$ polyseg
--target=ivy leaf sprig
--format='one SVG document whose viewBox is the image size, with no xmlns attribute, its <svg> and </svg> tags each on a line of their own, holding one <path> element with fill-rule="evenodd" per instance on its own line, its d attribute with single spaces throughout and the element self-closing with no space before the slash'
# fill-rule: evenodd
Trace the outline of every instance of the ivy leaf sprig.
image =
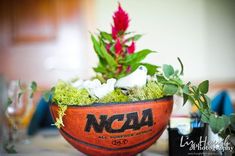
<svg viewBox="0 0 235 156">
<path fill-rule="evenodd" d="M 184 72 L 184 68 L 181 60 L 178 58 L 179 64 L 180 62 L 181 69 L 180 71 L 176 70 L 170 65 L 163 65 L 162 68 L 162 73 L 158 73 L 157 75 L 157 79 L 162 85 L 163 83 L 163 91 L 165 95 L 170 96 L 177 94 L 183 97 L 183 105 L 185 105 L 187 101 L 188 101 L 197 107 L 201 114 L 201 119 L 204 123 L 208 123 L 209 124 L 211 129 L 214 133 L 218 133 L 222 138 L 226 138 L 229 135 L 235 135 L 235 115 L 234 113 L 229 116 L 223 115 L 220 116 L 216 113 L 211 110 L 211 101 L 209 97 L 207 95 L 209 88 L 209 82 L 210 81 L 206 80 L 198 84 L 198 86 L 194 85 L 190 82 L 186 83 L 183 82 L 181 78 Z"/>
<path fill-rule="evenodd" d="M 181 77 L 183 73 L 183 66 L 181 70 L 182 71 L 176 70 L 173 67 L 173 66 L 166 64 L 165 63 L 162 67 L 162 72 L 158 72 L 157 75 L 157 79 L 162 85 L 163 83 L 163 89 L 164 95 L 169 96 L 177 94 L 182 95 L 182 91 L 184 84 L 181 78 Z M 178 60 L 180 60 L 179 58 Z"/>
<path fill-rule="evenodd" d="M 202 114 L 205 121 L 209 121 L 210 107 L 210 98 L 206 95 L 208 91 L 209 86 L 209 82 L 210 81 L 206 80 L 202 82 L 197 86 L 191 84 L 191 82 L 186 83 L 185 84 L 181 78 L 184 72 L 184 67 L 182 62 L 179 57 L 178 60 L 180 64 L 181 68 L 181 70 L 180 71 L 173 68 L 173 66 L 164 64 L 162 67 L 162 73 L 158 74 L 157 77 L 158 82 L 162 83 L 163 85 L 163 91 L 165 95 L 170 96 L 177 94 L 183 97 L 183 105 L 188 101 L 195 105 L 199 110 Z"/>
<path fill-rule="evenodd" d="M 223 115 L 219 116 L 217 113 L 212 111 L 211 108 L 211 102 L 210 98 L 206 95 L 208 92 L 209 86 L 209 82 L 210 81 L 206 80 L 202 82 L 197 86 L 192 85 L 190 82 L 185 85 L 184 86 L 183 92 L 184 102 L 189 101 L 197 107 L 201 114 L 201 119 L 204 123 L 208 123 L 211 129 L 214 133 L 219 134 L 222 138 L 226 138 L 229 135 L 234 135 L 235 133 L 235 114 L 231 114 L 230 116 Z"/>
</svg>

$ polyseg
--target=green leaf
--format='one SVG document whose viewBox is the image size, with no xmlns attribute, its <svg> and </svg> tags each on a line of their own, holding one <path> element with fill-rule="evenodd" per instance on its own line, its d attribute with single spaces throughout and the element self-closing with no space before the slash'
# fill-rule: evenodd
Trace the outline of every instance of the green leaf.
<svg viewBox="0 0 235 156">
<path fill-rule="evenodd" d="M 99 43 L 98 42 L 92 34 L 91 35 L 91 41 L 92 39 L 94 49 L 96 53 L 100 59 L 104 57 L 102 54 L 101 50 L 100 49 Z"/>
<path fill-rule="evenodd" d="M 20 91 L 18 94 L 17 99 L 19 103 L 21 97 L 24 93 L 24 91 Z"/>
<path fill-rule="evenodd" d="M 183 82 L 178 76 L 174 78 L 172 80 L 172 78 L 168 81 L 171 82 L 173 84 L 175 84 L 180 87 L 181 86 L 183 85 Z"/>
<path fill-rule="evenodd" d="M 7 143 L 6 142 L 3 146 L 4 150 L 9 154 L 16 154 L 17 152 L 15 149 L 14 145 L 10 145 Z"/>
<path fill-rule="evenodd" d="M 47 102 L 49 102 L 51 97 L 55 96 L 54 95 L 55 89 L 55 87 L 52 87 L 51 90 L 47 91 L 46 90 L 43 94 L 43 99 Z"/>
<path fill-rule="evenodd" d="M 157 78 L 158 82 L 162 83 L 163 84 L 168 83 L 168 82 L 165 78 L 164 76 L 160 75 L 158 75 Z"/>
<path fill-rule="evenodd" d="M 103 39 L 110 41 L 108 42 L 112 42 L 112 35 L 106 32 L 102 31 L 101 30 L 100 34 L 102 38 L 105 38 Z"/>
<path fill-rule="evenodd" d="M 32 91 L 31 92 L 30 98 L 32 98 L 37 89 L 37 84 L 34 80 L 33 83 L 32 81 L 30 87 Z"/>
<path fill-rule="evenodd" d="M 171 84 L 165 84 L 163 88 L 163 91 L 164 95 L 173 95 L 177 92 L 178 88 L 177 85 Z"/>
<path fill-rule="evenodd" d="M 116 67 L 117 66 L 117 62 L 115 60 L 107 51 L 104 45 L 103 44 L 102 42 L 100 48 L 102 55 L 111 67 Z"/>
<path fill-rule="evenodd" d="M 222 116 L 224 123 L 224 128 L 227 128 L 230 124 L 230 118 L 228 116 L 224 115 L 222 115 Z"/>
<path fill-rule="evenodd" d="M 221 122 L 223 122 L 222 118 L 219 117 L 214 114 L 212 114 L 210 115 L 209 124 L 211 128 L 214 133 L 218 133 L 223 127 L 223 123 Z"/>
<path fill-rule="evenodd" d="M 142 65 L 146 67 L 148 71 L 147 74 L 152 76 L 156 73 L 158 68 L 159 68 L 159 66 L 147 63 L 139 63 Z"/>
<path fill-rule="evenodd" d="M 210 81 L 206 80 L 204 81 L 201 83 L 200 83 L 198 88 L 201 93 L 206 94 L 208 91 L 209 86 L 209 82 Z"/>
<path fill-rule="evenodd" d="M 185 84 L 187 85 L 184 85 L 183 89 L 183 93 L 189 95 L 190 94 L 189 85 Z"/>
<path fill-rule="evenodd" d="M 93 68 L 95 72 L 102 73 L 106 73 L 107 72 L 105 67 L 100 63 L 99 63 L 97 67 Z"/>
<path fill-rule="evenodd" d="M 164 64 L 163 66 L 163 70 L 164 76 L 166 76 L 168 78 L 172 75 L 174 74 L 174 68 L 170 65 Z"/>
<path fill-rule="evenodd" d="M 132 72 L 136 70 L 140 65 L 142 65 L 146 67 L 148 71 L 147 74 L 152 76 L 156 73 L 158 68 L 159 68 L 159 66 L 147 63 L 139 63 L 135 64 L 132 64 L 131 67 Z"/>
<path fill-rule="evenodd" d="M 113 44 L 112 46 L 111 44 L 110 51 L 114 56 L 115 54 L 115 44 Z"/>
<path fill-rule="evenodd" d="M 218 133 L 224 129 L 227 128 L 227 127 L 230 123 L 230 121 L 229 117 L 225 116 L 226 115 L 220 116 L 218 116 L 214 114 L 212 114 L 210 115 L 209 124 L 211 128 L 214 133 Z"/>
<path fill-rule="evenodd" d="M 133 64 L 135 64 L 141 62 L 145 57 L 151 53 L 155 52 L 154 51 L 147 49 L 143 49 L 145 50 L 142 50 L 133 54 L 131 54 L 127 56 L 124 59 L 121 63 L 128 65 Z"/>
<path fill-rule="evenodd" d="M 209 119 L 205 114 L 201 114 L 201 121 L 205 123 L 209 123 Z M 207 115 L 208 115 L 208 114 L 207 113 Z"/>
<path fill-rule="evenodd" d="M 200 96 L 202 97 L 198 99 L 200 100 L 198 100 L 200 104 L 200 106 L 203 106 L 201 107 L 205 110 L 209 108 L 206 100 L 204 96 Z M 200 99 L 203 98 L 203 100 Z"/>
<path fill-rule="evenodd" d="M 43 94 L 43 99 L 47 102 L 49 102 L 51 94 L 51 91 L 45 91 Z"/>
<path fill-rule="evenodd" d="M 99 66 L 92 69 L 94 70 L 94 71 L 98 73 L 102 73 L 105 74 L 106 72 L 107 71 Z"/>
<path fill-rule="evenodd" d="M 106 83 L 106 80 L 104 78 L 102 74 L 96 74 L 95 78 L 97 79 L 102 83 Z"/>
<path fill-rule="evenodd" d="M 193 96 L 188 95 L 188 100 L 192 103 L 190 104 L 195 104 L 195 102 Z"/>
<path fill-rule="evenodd" d="M 193 86 L 191 87 L 194 93 L 193 93 L 196 99 L 197 97 L 197 100 L 200 96 L 200 92 L 199 88 L 195 87 L 197 86 Z"/>
<path fill-rule="evenodd" d="M 11 105 L 13 101 L 12 100 L 9 96 L 7 102 L 7 107 Z"/>
<path fill-rule="evenodd" d="M 183 105 L 185 105 L 188 100 L 188 95 L 184 93 L 183 94 Z"/>
<path fill-rule="evenodd" d="M 235 114 L 233 112 L 230 116 L 230 122 L 233 129 L 235 129 Z"/>
<path fill-rule="evenodd" d="M 179 72 L 179 70 L 175 70 L 174 73 L 175 76 L 178 76 Z"/>
<path fill-rule="evenodd" d="M 31 84 L 31 86 L 30 86 L 33 92 L 34 91 L 35 92 L 37 88 L 37 84 L 34 80 Z"/>
<path fill-rule="evenodd" d="M 133 40 L 136 41 L 140 39 L 143 35 L 139 34 L 137 34 L 127 39 L 128 42 Z"/>
<path fill-rule="evenodd" d="M 201 97 L 200 99 L 199 97 L 199 99 L 203 105 L 204 110 L 205 109 L 209 109 L 210 107 L 210 98 L 206 95 L 202 94 Z M 203 99 L 204 100 L 201 99 L 202 97 Z"/>
<path fill-rule="evenodd" d="M 103 66 L 105 63 L 104 64 L 103 59 L 112 67 L 118 66 L 117 65 L 117 64 L 113 57 L 108 53 L 103 43 L 102 42 L 100 43 L 97 41 L 93 35 L 91 35 L 91 37 L 93 44 L 94 49 L 97 54 L 99 58 L 100 62 L 102 62 Z"/>
<path fill-rule="evenodd" d="M 180 76 L 181 75 L 183 75 L 184 71 L 184 67 L 182 62 L 178 56 L 177 58 L 180 64 L 181 68 Z"/>
<path fill-rule="evenodd" d="M 211 103 L 211 99 L 206 95 L 204 95 L 205 98 L 209 108 L 210 108 Z"/>
</svg>

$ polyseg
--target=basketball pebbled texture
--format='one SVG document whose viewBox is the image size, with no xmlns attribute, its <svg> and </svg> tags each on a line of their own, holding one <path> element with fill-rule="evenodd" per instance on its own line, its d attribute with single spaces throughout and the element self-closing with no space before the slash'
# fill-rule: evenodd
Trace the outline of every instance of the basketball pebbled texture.
<svg viewBox="0 0 235 156">
<path fill-rule="evenodd" d="M 126 156 L 135 155 L 150 147 L 162 134 L 166 127 L 172 111 L 173 103 L 173 97 L 169 96 L 160 99 L 143 101 L 120 103 L 100 104 L 96 104 L 89 106 L 68 106 L 68 107 L 63 118 L 64 127 L 60 127 L 60 132 L 65 139 L 73 146 L 80 151 L 88 155 L 95 156 Z M 56 104 L 50 104 L 50 110 L 54 121 L 57 117 L 58 106 Z"/>
</svg>

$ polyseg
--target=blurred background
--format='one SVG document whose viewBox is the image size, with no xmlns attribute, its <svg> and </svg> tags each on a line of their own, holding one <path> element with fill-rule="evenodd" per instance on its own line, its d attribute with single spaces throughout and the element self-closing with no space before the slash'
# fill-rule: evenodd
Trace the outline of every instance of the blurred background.
<svg viewBox="0 0 235 156">
<path fill-rule="evenodd" d="M 10 80 L 12 79 L 35 80 L 41 85 L 46 87 L 54 83 L 59 79 L 67 79 L 76 76 L 83 78 L 89 78 L 93 75 L 92 71 L 92 67 L 96 65 L 97 59 L 92 47 L 90 39 L 89 32 L 95 33 L 99 29 L 111 32 L 112 15 L 117 7 L 117 1 L 103 0 L 23 0 L 19 1 L 15 0 L 1 0 L 0 9 L 0 73 Z M 199 81 L 204 79 L 208 79 L 213 82 L 230 84 L 234 86 L 235 76 L 234 68 L 235 66 L 235 1 L 231 0 L 172 0 L 150 0 L 146 1 L 128 0 L 126 1 L 120 1 L 124 9 L 127 10 L 131 19 L 129 31 L 132 31 L 144 34 L 143 38 L 137 42 L 137 49 L 147 48 L 155 50 L 160 53 L 150 55 L 146 60 L 152 63 L 160 65 L 164 63 L 179 66 L 176 58 L 180 56 L 185 66 L 185 80 Z"/>
<path fill-rule="evenodd" d="M 0 0 L 0 74 L 8 82 L 12 80 L 20 79 L 28 82 L 33 80 L 37 82 L 39 86 L 42 90 L 50 88 L 59 79 L 69 79 L 77 76 L 83 79 L 87 79 L 94 75 L 92 69 L 98 61 L 93 50 L 89 32 L 95 33 L 98 29 L 111 32 L 112 15 L 117 8 L 118 1 L 114 0 L 5 0 Z M 212 97 L 219 91 L 224 89 L 228 91 L 234 103 L 235 97 L 235 0 L 147 0 L 143 1 L 131 0 L 120 0 L 123 7 L 128 13 L 131 19 L 128 31 L 133 31 L 144 35 L 137 43 L 137 50 L 146 48 L 154 50 L 159 53 L 148 56 L 145 61 L 158 65 L 167 64 L 171 64 L 180 68 L 176 57 L 180 57 L 185 67 L 185 71 L 184 80 L 197 83 L 205 79 L 210 80 L 210 94 Z"/>
</svg>

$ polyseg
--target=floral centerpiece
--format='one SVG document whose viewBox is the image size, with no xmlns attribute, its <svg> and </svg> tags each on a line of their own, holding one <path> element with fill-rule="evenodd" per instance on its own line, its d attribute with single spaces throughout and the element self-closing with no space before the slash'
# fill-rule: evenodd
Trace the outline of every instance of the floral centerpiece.
<svg viewBox="0 0 235 156">
<path fill-rule="evenodd" d="M 142 34 L 134 34 L 128 31 L 130 20 L 128 15 L 119 4 L 118 9 L 113 16 L 113 23 L 111 26 L 111 33 L 101 31 L 96 35 L 91 34 L 91 38 L 94 48 L 99 60 L 98 64 L 94 69 L 96 76 L 89 80 L 85 80 L 75 79 L 67 82 L 60 80 L 46 95 L 52 104 L 50 105 L 51 113 L 55 121 L 55 124 L 67 141 L 80 151 L 90 155 L 133 155 L 146 149 L 158 139 L 165 128 L 167 124 L 172 110 L 173 100 L 173 95 L 178 95 L 183 97 L 184 105 L 188 100 L 197 107 L 201 113 L 203 121 L 210 124 L 213 131 L 217 133 L 224 134 L 233 127 L 234 119 L 225 116 L 219 117 L 214 113 L 210 111 L 210 100 L 207 95 L 209 83 L 208 79 L 197 86 L 191 84 L 190 82 L 184 83 L 181 78 L 184 68 L 181 59 L 177 58 L 182 69 L 178 70 L 174 69 L 171 65 L 165 64 L 161 67 L 148 63 L 142 62 L 146 56 L 154 52 L 153 50 L 145 49 L 136 52 L 136 42 L 141 38 Z"/>
</svg>

